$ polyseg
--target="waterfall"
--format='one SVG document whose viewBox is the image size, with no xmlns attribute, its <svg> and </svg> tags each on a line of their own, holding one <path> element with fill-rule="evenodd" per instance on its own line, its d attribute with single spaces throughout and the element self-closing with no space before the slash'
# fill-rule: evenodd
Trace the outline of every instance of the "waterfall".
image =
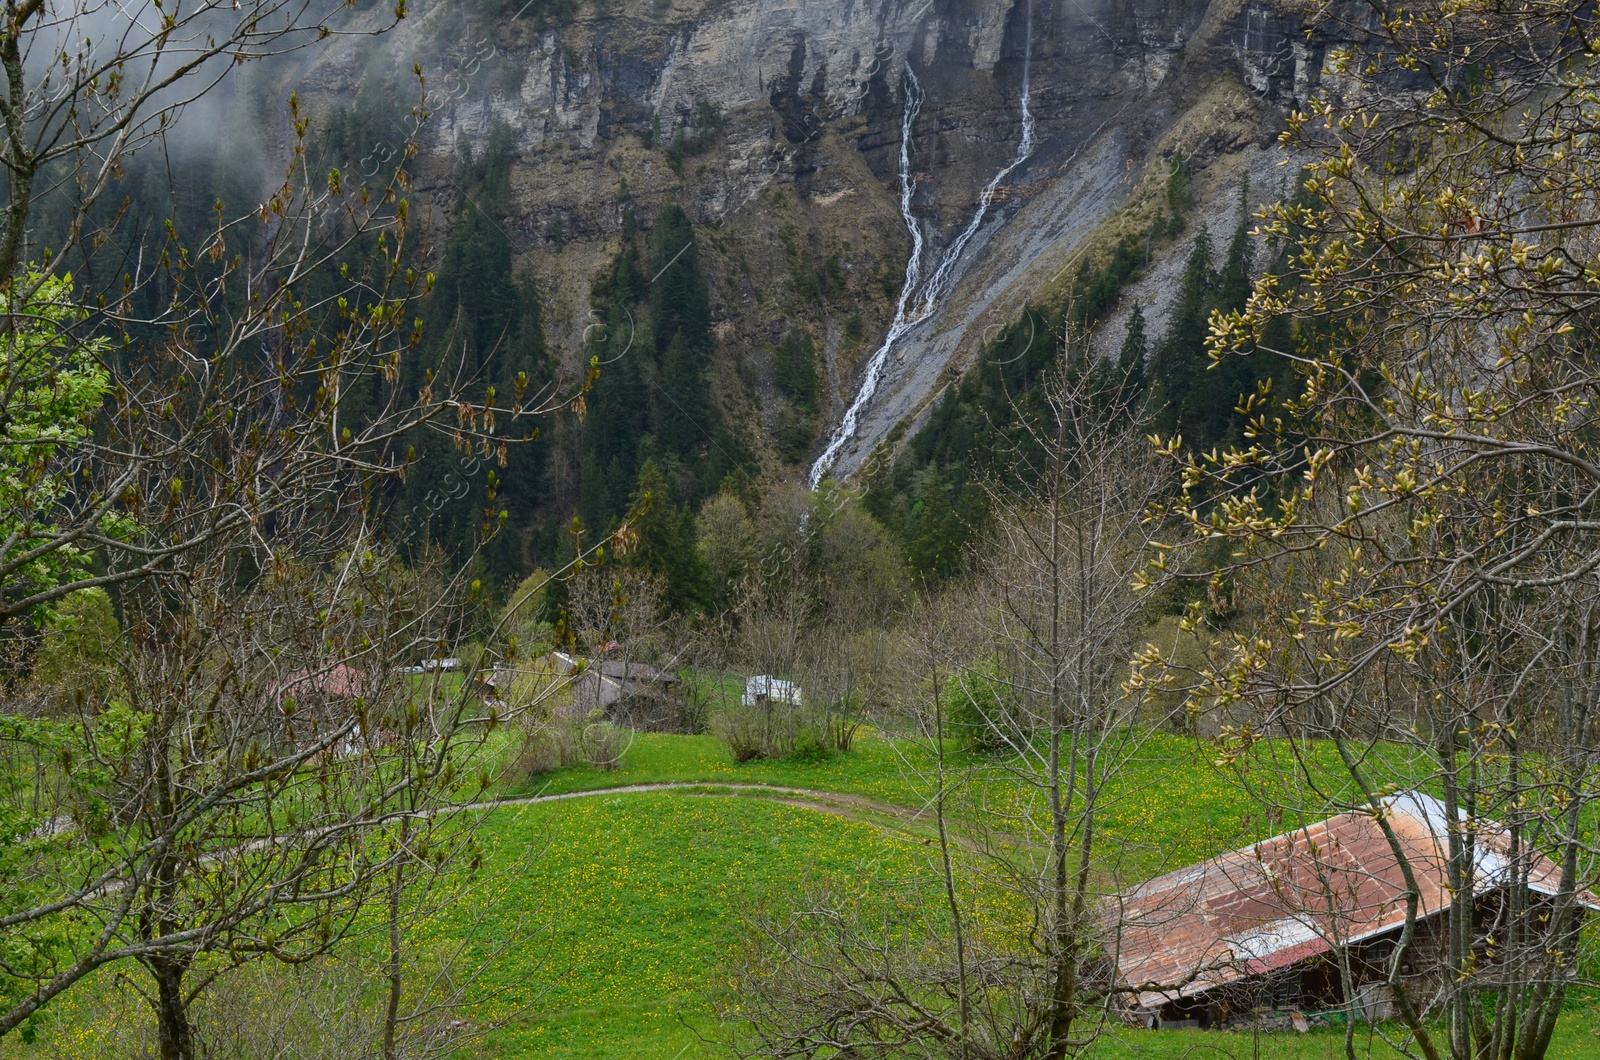
<svg viewBox="0 0 1600 1060">
<path fill-rule="evenodd" d="M 923 318 L 931 314 L 938 301 L 948 293 L 946 289 L 952 272 L 968 245 L 981 227 L 1001 183 L 1031 155 L 1034 145 L 1034 124 L 1031 108 L 1032 0 L 1028 0 L 1025 51 L 1020 92 L 1021 138 L 1014 159 L 994 176 L 982 191 L 974 216 L 962 232 L 946 249 L 939 266 L 929 279 L 923 303 L 927 308 Z"/>
<path fill-rule="evenodd" d="M 905 104 L 899 162 L 900 212 L 912 238 L 912 247 L 894 318 L 883 342 L 869 359 L 861 388 L 834 433 L 826 449 L 813 466 L 810 475 L 810 485 L 814 490 L 836 458 L 839 450 L 855 433 L 859 415 L 874 394 L 890 353 L 904 333 L 925 318 L 920 313 L 913 317 L 911 308 L 920 283 L 924 239 L 921 227 L 911 210 L 915 188 L 910 156 L 913 125 L 923 101 L 922 88 L 909 62 L 906 67 Z"/>
<path fill-rule="evenodd" d="M 954 268 L 981 227 L 1001 183 L 1030 156 L 1034 148 L 1035 125 L 1031 109 L 1031 61 L 1033 30 L 1033 0 L 1027 0 L 1024 59 L 1020 92 L 1021 136 L 1014 159 L 994 176 L 981 193 L 977 209 L 966 227 L 946 248 L 924 286 L 921 281 L 921 260 L 925 241 L 920 226 L 910 210 L 915 187 L 910 168 L 911 129 L 923 101 L 922 87 L 908 61 L 906 66 L 907 86 L 899 164 L 900 212 L 912 236 L 912 249 L 894 318 L 882 344 L 869 359 L 862 386 L 808 476 L 814 490 L 837 458 L 840 449 L 855 435 L 859 417 L 874 396 L 891 353 L 901 337 L 931 316 L 947 290 Z"/>
</svg>

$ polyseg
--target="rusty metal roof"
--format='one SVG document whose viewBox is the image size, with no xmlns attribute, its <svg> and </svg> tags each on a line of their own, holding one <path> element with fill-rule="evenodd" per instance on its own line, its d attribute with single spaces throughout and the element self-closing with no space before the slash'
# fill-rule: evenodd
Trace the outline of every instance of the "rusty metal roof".
<svg viewBox="0 0 1600 1060">
<path fill-rule="evenodd" d="M 1404 869 L 1372 811 L 1342 814 L 1151 880 L 1115 900 L 1112 912 L 1120 922 L 1116 963 L 1122 983 L 1137 994 L 1140 1006 L 1150 1007 L 1283 967 L 1401 927 L 1406 916 Z M 1445 862 L 1448 813 L 1439 801 L 1418 791 L 1384 799 L 1383 807 L 1420 891 L 1419 918 L 1447 910 L 1451 901 Z M 1510 837 L 1496 826 L 1479 830 L 1476 889 L 1483 893 L 1500 886 L 1510 870 Z M 1560 868 L 1537 854 L 1528 874 L 1530 890 L 1553 895 L 1560 881 Z M 1579 897 L 1588 908 L 1600 910 L 1600 899 L 1584 891 Z"/>
<path fill-rule="evenodd" d="M 302 696 L 315 693 L 351 700 L 362 695 L 365 679 L 363 674 L 346 663 L 339 663 L 331 667 L 310 667 L 297 670 L 290 674 L 283 686 L 283 695 Z"/>
</svg>

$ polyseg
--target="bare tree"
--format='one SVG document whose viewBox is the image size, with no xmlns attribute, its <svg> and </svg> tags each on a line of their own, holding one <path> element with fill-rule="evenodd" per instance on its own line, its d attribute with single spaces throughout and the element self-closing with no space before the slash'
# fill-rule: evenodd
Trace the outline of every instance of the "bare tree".
<svg viewBox="0 0 1600 1060">
<path fill-rule="evenodd" d="M 10 460 L 31 466 L 36 489 L 42 481 L 72 480 L 70 490 L 46 487 L 49 504 L 25 505 L 0 531 L 0 624 L 89 584 L 113 584 L 159 568 L 164 560 L 252 507 L 251 492 L 265 492 L 254 515 L 272 509 L 280 476 L 266 470 L 296 471 L 293 446 L 268 439 L 248 448 L 257 457 L 255 475 L 243 475 L 228 463 L 201 479 L 148 473 L 173 471 L 176 453 L 214 453 L 220 409 L 294 408 L 282 399 L 335 364 L 356 375 L 373 369 L 402 346 L 384 347 L 395 334 L 403 335 L 408 282 L 391 267 L 359 270 L 327 298 L 303 302 L 308 277 L 319 269 L 336 269 L 353 233 L 386 230 L 397 261 L 404 239 L 403 178 L 387 187 L 359 189 L 335 174 L 309 174 L 302 151 L 309 119 L 295 110 L 289 179 L 265 192 L 257 217 L 218 218 L 211 232 L 181 233 L 169 226 L 151 261 L 108 262 L 116 286 L 105 290 L 75 290 L 49 268 L 58 262 L 71 266 L 116 246 L 90 216 L 138 149 L 159 143 L 184 113 L 245 63 L 289 53 L 350 30 L 338 3 L 256 0 L 242 4 L 211 0 L 177 9 L 86 1 L 9 4 L 0 64 L 4 67 L 0 157 L 7 182 L 6 206 L 0 214 L 0 287 L 4 290 L 0 444 Z M 40 398 L 60 395 L 62 375 L 89 380 L 112 407 L 98 417 L 102 429 L 61 445 L 61 435 L 27 429 Z M 126 534 L 125 515 L 145 503 L 166 504 L 169 487 L 211 495 L 156 544 Z M 344 313 L 343 327 L 316 327 L 326 356 L 307 357 L 295 337 L 335 315 L 335 298 Z M 52 201 L 55 245 L 29 245 L 40 202 Z M 305 424 L 298 444 L 330 425 L 334 436 L 347 426 L 371 441 L 371 424 Z M 133 307 L 159 288 L 156 318 L 139 318 Z M 357 33 L 381 32 L 403 16 L 368 18 Z M 110 569 L 89 572 L 78 560 L 92 549 Z M 299 426 L 293 414 L 273 426 Z M 194 409 L 216 408 L 212 416 L 194 416 Z"/>
<path fill-rule="evenodd" d="M 910 648 L 900 685 L 912 698 L 900 711 L 918 724 L 922 752 L 905 760 L 937 828 L 936 890 L 873 906 L 827 891 L 793 912 L 759 922 L 737 1013 L 752 1030 L 749 1056 L 799 1057 L 827 1048 L 864 1056 L 1057 1058 L 1078 1053 L 1098 1037 L 1114 1004 L 1106 898 L 1117 867 L 1097 846 L 1097 828 L 1109 785 L 1143 742 L 1134 722 L 1140 699 L 1126 688 L 1128 665 L 1150 623 L 1145 603 L 1133 591 L 1133 576 L 1146 566 L 1150 508 L 1169 488 L 1172 479 L 1138 431 L 1138 420 L 1123 398 L 1064 363 L 1049 386 L 1045 416 L 1026 421 L 1028 461 L 1015 481 L 990 485 L 994 529 L 980 547 L 971 588 L 927 599 L 902 635 Z M 1004 932 L 974 913 L 987 895 L 999 892 L 1028 909 L 1026 929 Z M 976 794 L 972 780 L 978 771 L 1002 774 L 1030 795 L 998 806 Z M 972 742 L 998 749 L 975 765 L 950 759 L 960 733 L 989 736 Z"/>
<path fill-rule="evenodd" d="M 151 3 L 121 4 L 96 0 L 12 0 L 5 9 L 8 30 L 0 47 L 5 83 L 0 153 L 7 179 L 6 207 L 0 225 L 0 275 L 9 283 L 22 275 L 29 263 L 28 231 L 38 201 L 55 190 L 70 192 L 69 238 L 80 236 L 93 206 L 115 185 L 127 156 L 160 137 L 188 107 L 215 89 L 240 64 L 288 54 L 340 34 L 384 32 L 406 16 L 404 2 L 355 30 L 338 3 L 309 0 L 207 0 L 178 9 Z"/>
<path fill-rule="evenodd" d="M 402 933 L 399 998 L 372 985 L 388 978 L 392 956 L 383 937 L 391 928 L 390 917 L 371 917 L 336 951 L 295 966 L 256 962 L 217 977 L 191 1007 L 192 1030 L 202 1056 L 219 1060 L 390 1060 L 397 1055 L 415 1060 L 456 1055 L 516 1018 L 539 997 L 525 983 L 494 974 L 518 950 L 538 943 L 542 928 L 536 909 L 510 930 L 494 916 L 524 868 L 545 853 L 539 844 L 530 845 L 500 873 L 490 875 L 467 864 L 477 853 L 478 828 L 469 825 L 437 831 L 432 838 L 444 847 L 413 843 L 402 865 L 408 870 L 397 914 Z M 43 1029 L 35 1047 L 60 1060 L 90 1060 L 105 1055 L 150 1056 L 159 1048 L 157 1028 L 150 1023 L 144 988 L 133 975 L 117 975 L 91 1004 L 93 1035 L 81 1035 L 82 1021 L 68 1020 Z M 397 831 L 379 834 L 379 842 L 399 842 Z M 436 927 L 442 920 L 451 926 L 442 938 Z"/>
<path fill-rule="evenodd" d="M 10 889 L 1 969 L 8 992 L 0 1028 L 11 1029 L 97 968 L 135 963 L 143 968 L 163 1059 L 198 1055 L 189 1010 L 206 989 L 236 967 L 266 961 L 298 966 L 323 958 L 360 927 L 370 906 L 389 909 L 390 1052 L 399 1011 L 399 909 L 410 883 L 446 869 L 471 839 L 473 821 L 451 812 L 494 780 L 482 748 L 497 727 L 514 720 L 502 706 L 478 699 L 475 681 L 411 674 L 400 663 L 430 654 L 478 589 L 460 572 L 445 572 L 433 593 L 411 592 L 421 579 L 374 545 L 358 508 L 348 520 L 329 510 L 300 534 L 283 534 L 262 570 L 247 569 L 248 552 L 226 540 L 182 554 L 176 576 L 124 593 L 126 638 L 110 703 L 85 701 L 73 723 L 6 716 L 10 769 L 28 768 L 46 780 L 32 792 L 11 791 L 7 808 L 25 821 L 42 821 L 32 842 L 2 865 Z"/>
<path fill-rule="evenodd" d="M 1571 149 L 1595 127 L 1594 13 L 1579 3 L 1519 3 L 1466 10 L 1427 2 L 1400 10 L 1382 7 L 1330 56 L 1328 86 L 1291 119 L 1284 138 L 1312 158 L 1299 198 L 1267 210 L 1264 229 L 1290 246 L 1282 270 L 1261 279 L 1245 309 L 1212 320 L 1212 358 L 1263 354 L 1281 359 L 1294 392 L 1241 394 L 1247 438 L 1210 454 L 1187 453 L 1177 438 L 1162 444 L 1183 463 L 1188 495 L 1172 510 L 1192 531 L 1178 554 L 1207 552 L 1212 582 L 1230 580 L 1257 593 L 1265 613 L 1215 639 L 1193 672 L 1153 657 L 1151 672 L 1189 690 L 1195 708 L 1235 714 L 1226 752 L 1244 760 L 1264 738 L 1288 734 L 1333 748 L 1356 795 L 1346 805 L 1382 819 L 1387 784 L 1441 791 L 1446 809 L 1446 863 L 1454 904 L 1443 951 L 1442 1026 L 1427 1016 L 1432 999 L 1409 990 L 1399 969 L 1420 952 L 1421 889 L 1408 874 L 1406 927 L 1387 973 L 1414 1056 L 1534 1060 L 1545 1055 L 1570 985 L 1580 973 L 1579 894 L 1596 880 L 1585 816 L 1595 804 L 1592 605 L 1600 548 L 1595 517 L 1600 481 L 1594 414 L 1597 226 L 1600 174 L 1593 151 Z M 1477 837 L 1492 821 L 1513 836 L 1506 876 L 1486 872 Z M 1540 899 L 1525 885 L 1537 854 L 1561 868 Z M 1504 908 L 1487 915 L 1489 892 L 1505 894 Z M 1414 868 L 1390 835 L 1395 858 Z"/>
<path fill-rule="evenodd" d="M 1279 657 L 1229 704 L 1238 723 L 1222 727 L 1222 758 L 1240 764 L 1240 776 L 1264 773 L 1290 779 L 1253 792 L 1278 818 L 1351 812 L 1374 820 L 1406 885 L 1403 920 L 1377 973 L 1356 976 L 1348 953 L 1352 933 L 1339 917 L 1347 899 L 1337 877 L 1303 898 L 1331 928 L 1324 933 L 1339 967 L 1345 1008 L 1360 1013 L 1364 985 L 1380 984 L 1392 999 L 1406 1036 L 1379 1030 L 1402 1055 L 1462 1057 L 1486 1047 L 1505 1057 L 1543 1056 L 1572 986 L 1584 981 L 1588 950 L 1580 929 L 1596 868 L 1584 834 L 1595 791 L 1595 585 L 1582 583 L 1552 594 L 1485 590 L 1415 652 L 1375 659 L 1329 694 L 1307 699 L 1262 695 L 1287 673 L 1302 672 L 1314 661 L 1297 652 Z M 1238 573 L 1241 591 L 1268 606 L 1247 625 L 1218 640 L 1198 671 L 1162 663 L 1164 677 L 1213 710 L 1221 700 L 1214 678 L 1247 639 L 1261 649 L 1275 632 L 1296 623 L 1309 576 L 1339 577 L 1342 560 L 1309 555 Z M 1394 791 L 1437 792 L 1442 809 L 1435 850 L 1404 842 L 1378 809 Z M 1439 882 L 1449 891 L 1448 912 L 1426 897 Z M 1360 652 L 1370 641 L 1351 628 L 1346 649 Z M 1346 1054 L 1354 1056 L 1354 1043 L 1347 1029 Z"/>
<path fill-rule="evenodd" d="M 12 506 L 0 520 L 0 619 L 16 621 L 84 587 L 117 586 L 125 633 L 115 681 L 69 720 L 0 715 L 9 752 L 41 779 L 29 793 L 8 787 L 7 807 L 31 841 L 0 862 L 6 892 L 0 914 L 0 1034 L 8 1033 L 97 968 L 136 961 L 146 972 L 163 1058 L 195 1055 L 187 1009 L 218 973 L 253 960 L 305 963 L 337 944 L 404 855 L 372 838 L 406 820 L 411 844 L 448 824 L 439 814 L 462 790 L 482 736 L 503 720 L 496 705 L 478 703 L 473 682 L 417 685 L 396 669 L 400 661 L 433 655 L 480 588 L 446 572 L 431 595 L 397 580 L 378 543 L 383 487 L 411 465 L 400 441 L 415 429 L 435 429 L 492 460 L 527 435 L 530 419 L 579 399 L 583 386 L 522 385 L 505 395 L 447 364 L 413 393 L 401 386 L 401 367 L 422 326 L 410 311 L 429 281 L 410 264 L 406 170 L 374 189 L 308 170 L 304 152 L 311 119 L 292 109 L 296 135 L 285 179 L 254 216 L 218 223 L 196 250 L 171 230 L 159 266 L 167 294 L 158 317 L 137 318 L 130 297 L 87 307 L 62 277 L 13 272 L 5 289 L 0 444 L 50 502 Z M 85 430 L 50 429 L 25 413 L 70 374 Z M 492 508 L 482 513 L 485 538 L 500 525 Z M 15 11 L 24 22 L 44 7 Z"/>
<path fill-rule="evenodd" d="M 886 662 L 891 653 L 888 632 L 880 629 L 857 629 L 852 621 L 833 621 L 810 628 L 800 646 L 801 655 L 795 672 L 811 716 L 820 724 L 825 748 L 840 752 L 850 752 L 858 733 L 873 715 L 881 713 L 889 694 L 888 683 L 892 680 Z"/>
<path fill-rule="evenodd" d="M 1129 663 L 1151 622 L 1146 604 L 1133 590 L 1134 575 L 1146 565 L 1154 526 L 1150 512 L 1171 487 L 1171 476 L 1150 450 L 1120 387 L 1104 388 L 1068 367 L 1048 387 L 1048 416 L 1040 423 L 1028 423 L 1029 438 L 1018 454 L 1040 454 L 1021 463 L 1021 488 L 1006 482 L 991 487 L 995 529 L 980 566 L 975 614 L 996 665 L 960 684 L 980 722 L 1009 753 L 1006 764 L 1020 782 L 1041 792 L 1044 814 L 1023 813 L 1010 826 L 1034 835 L 1044 845 L 1043 865 L 1014 875 L 1037 904 L 1041 957 L 1048 971 L 1039 1037 L 1043 1054 L 1057 1059 L 1077 1050 L 1099 1030 L 1091 1018 L 1086 1032 L 1074 1029 L 1086 1015 L 1103 1014 L 1107 983 L 1098 946 L 1104 928 L 1097 829 L 1107 785 L 1141 746 L 1144 733 L 1133 725 L 1140 700 L 1125 687 Z M 999 681 L 1001 696 L 970 696 L 986 676 Z"/>
</svg>

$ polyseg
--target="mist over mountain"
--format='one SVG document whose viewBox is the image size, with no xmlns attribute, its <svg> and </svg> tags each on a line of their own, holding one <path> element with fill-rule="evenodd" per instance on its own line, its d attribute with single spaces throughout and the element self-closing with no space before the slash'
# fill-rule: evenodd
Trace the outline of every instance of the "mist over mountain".
<svg viewBox="0 0 1600 1060">
<path fill-rule="evenodd" d="M 498 564 L 504 577 L 553 558 L 572 514 L 601 525 L 621 515 L 647 462 L 655 464 L 680 504 L 696 507 L 731 474 L 856 475 L 875 451 L 891 463 L 952 383 L 1009 329 L 1025 325 L 1041 350 L 1060 345 L 1024 312 L 1029 305 L 1060 318 L 1070 299 L 1097 356 L 1115 358 L 1135 302 L 1153 340 L 1168 326 L 1193 238 L 1206 228 L 1219 264 L 1245 204 L 1284 195 L 1293 172 L 1274 145 L 1285 111 L 1319 86 L 1323 52 L 1346 32 L 1287 3 L 1063 3 L 1042 0 L 611 2 L 474 2 L 413 5 L 393 32 L 364 37 L 393 13 L 369 4 L 341 16 L 328 42 L 283 58 L 248 64 L 175 124 L 159 157 L 148 149 L 130 164 L 136 205 L 169 199 L 197 219 L 219 198 L 234 206 L 264 195 L 287 158 L 289 92 L 311 118 L 312 163 L 367 178 L 393 167 L 413 140 L 412 194 L 442 286 L 427 308 L 429 343 L 470 351 L 487 378 L 571 376 L 597 350 L 605 364 L 586 421 L 549 424 L 538 454 L 513 456 L 507 497 L 515 530 Z M 451 468 L 441 451 L 400 506 L 416 513 L 404 533 L 467 541 L 477 508 L 444 528 L 436 474 L 477 483 L 479 468 Z"/>
</svg>

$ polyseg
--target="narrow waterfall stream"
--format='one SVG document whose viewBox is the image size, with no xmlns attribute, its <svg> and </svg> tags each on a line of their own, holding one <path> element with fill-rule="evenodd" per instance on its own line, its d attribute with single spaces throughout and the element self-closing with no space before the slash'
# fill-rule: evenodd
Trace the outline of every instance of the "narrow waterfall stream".
<svg viewBox="0 0 1600 1060">
<path fill-rule="evenodd" d="M 910 148 L 913 126 L 925 96 L 909 60 L 906 65 L 906 97 L 899 162 L 900 212 L 912 238 L 912 247 L 894 318 L 884 340 L 868 361 L 860 389 L 809 474 L 810 487 L 815 489 L 837 458 L 841 449 L 855 436 L 860 416 L 874 397 L 891 353 L 905 334 L 931 316 L 950 285 L 956 265 L 983 224 L 1000 184 L 1033 153 L 1035 128 L 1031 107 L 1031 71 L 1033 0 L 1027 0 L 1025 46 L 1020 94 L 1021 136 L 1014 159 L 993 177 L 982 191 L 976 211 L 964 230 L 947 246 L 925 284 L 922 279 L 922 259 L 925 243 L 922 228 L 910 209 L 916 186 L 911 170 Z"/>
<path fill-rule="evenodd" d="M 810 470 L 810 485 L 814 490 L 836 458 L 840 449 L 855 433 L 860 413 L 875 393 L 889 355 L 903 334 L 925 317 L 919 305 L 916 315 L 912 311 L 912 304 L 920 286 L 924 238 L 921 227 L 911 210 L 915 187 L 910 156 L 913 125 L 923 103 L 923 93 L 915 72 L 908 63 L 906 67 L 905 104 L 899 162 L 900 212 L 912 237 L 912 247 L 894 318 L 883 342 L 870 358 L 858 393 L 831 437 L 828 446 Z"/>
</svg>

